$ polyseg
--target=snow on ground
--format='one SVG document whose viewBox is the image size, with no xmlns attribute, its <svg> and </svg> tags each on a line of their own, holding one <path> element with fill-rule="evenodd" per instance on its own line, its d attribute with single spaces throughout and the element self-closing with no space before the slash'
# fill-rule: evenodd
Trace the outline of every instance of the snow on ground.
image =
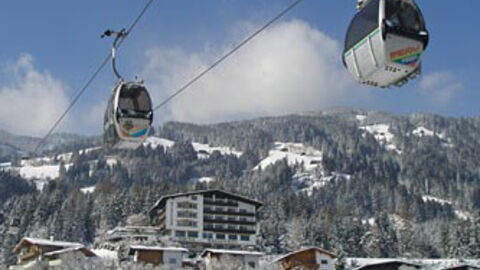
<svg viewBox="0 0 480 270">
<path fill-rule="evenodd" d="M 189 181 L 189 183 L 195 184 L 196 183 L 200 183 L 209 184 L 216 181 L 216 179 L 212 177 L 201 177 L 199 178 L 191 178 Z"/>
<path fill-rule="evenodd" d="M 59 175 L 60 165 L 56 164 L 58 165 L 54 165 L 32 166 L 25 166 L 18 168 L 20 176 L 23 178 L 30 180 L 43 179 L 41 180 L 55 179 L 59 177 Z"/>
<path fill-rule="evenodd" d="M 102 259 L 107 260 L 114 261 L 118 260 L 118 256 L 116 251 L 112 251 L 107 249 L 92 249 L 92 253 L 93 252 L 99 257 Z"/>
<path fill-rule="evenodd" d="M 243 153 L 234 149 L 229 147 L 219 146 L 210 146 L 206 144 L 196 143 L 198 142 L 192 142 L 192 145 L 198 155 L 198 158 L 208 158 L 214 151 L 218 151 L 223 155 L 233 155 L 238 157 L 242 155 Z"/>
<path fill-rule="evenodd" d="M 442 269 L 448 267 L 453 267 L 466 264 L 471 265 L 475 265 L 480 266 L 480 260 L 453 259 L 411 259 L 399 258 L 395 259 L 389 258 L 346 258 L 347 267 L 352 268 L 356 268 L 361 266 L 382 263 L 394 261 L 399 261 L 421 265 L 425 267 L 425 269 Z"/>
<path fill-rule="evenodd" d="M 287 159 L 288 164 L 291 165 L 299 164 L 303 163 L 305 170 L 309 171 L 313 170 L 322 164 L 322 151 L 316 149 L 312 147 L 305 146 L 301 143 L 275 142 L 273 149 L 269 151 L 269 156 L 262 160 L 254 169 L 255 170 L 262 168 L 263 169 L 283 159 Z"/>
<path fill-rule="evenodd" d="M 453 207 L 454 207 L 453 203 L 450 201 L 446 200 L 436 197 L 428 195 L 424 195 L 423 197 L 422 195 L 422 200 L 425 202 L 429 201 L 439 203 L 437 204 L 446 205 L 450 205 Z M 469 212 L 460 210 L 455 210 L 455 214 L 457 217 L 458 218 L 464 220 L 468 220 L 472 218 L 472 216 Z"/>
<path fill-rule="evenodd" d="M 155 149 L 160 146 L 164 147 L 164 149 L 172 147 L 175 143 L 176 142 L 167 139 L 151 136 L 149 137 L 148 137 L 144 143 L 144 146 L 149 146 L 153 149 Z"/>
<path fill-rule="evenodd" d="M 434 132 L 433 131 L 428 129 L 424 127 L 418 127 L 411 133 L 414 135 L 419 137 L 430 136 L 430 137 L 434 136 Z"/>
<path fill-rule="evenodd" d="M 334 173 L 330 176 L 323 176 L 319 177 L 311 172 L 297 172 L 293 177 L 292 181 L 293 183 L 292 185 L 301 191 L 306 192 L 308 196 L 311 196 L 314 190 L 322 188 L 328 183 L 333 180 L 339 179 L 343 179 L 350 180 L 351 176 L 347 174 Z"/>
<path fill-rule="evenodd" d="M 93 193 L 95 191 L 96 187 L 95 184 L 94 186 L 86 187 L 80 189 L 81 192 L 85 194 Z"/>
<path fill-rule="evenodd" d="M 421 138 L 422 137 L 431 137 L 435 136 L 442 140 L 442 146 L 450 148 L 455 147 L 453 146 L 451 138 L 447 138 L 445 133 L 437 133 L 422 126 L 418 127 L 414 130 L 412 132 L 413 135 Z"/>
<path fill-rule="evenodd" d="M 452 205 L 452 202 L 432 196 L 428 195 L 425 195 L 421 197 L 424 202 L 431 201 L 438 203 L 442 205 L 449 204 L 447 205 Z"/>
<path fill-rule="evenodd" d="M 356 115 L 356 119 L 361 122 L 362 122 L 368 117 L 365 115 Z"/>
<path fill-rule="evenodd" d="M 118 161 L 118 159 L 114 156 L 106 156 L 106 162 L 109 167 L 114 167 L 112 166 L 117 165 Z"/>
<path fill-rule="evenodd" d="M 389 131 L 390 127 L 390 126 L 386 124 L 374 124 L 376 125 L 361 126 L 360 129 L 365 131 L 373 135 L 376 141 L 382 145 L 384 145 L 387 150 L 394 151 L 399 154 L 403 152 L 393 143 L 394 135 Z"/>
</svg>

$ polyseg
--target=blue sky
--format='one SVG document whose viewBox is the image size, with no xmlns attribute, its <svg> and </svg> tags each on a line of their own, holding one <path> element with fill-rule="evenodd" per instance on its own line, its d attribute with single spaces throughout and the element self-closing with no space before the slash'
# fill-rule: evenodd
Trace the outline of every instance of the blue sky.
<svg viewBox="0 0 480 270">
<path fill-rule="evenodd" d="M 157 123 L 170 120 L 176 120 L 206 123 L 268 115 L 272 115 L 337 106 L 349 106 L 397 113 L 428 112 L 451 116 L 479 116 L 479 72 L 476 62 L 480 59 L 479 40 L 475 10 L 480 10 L 480 2 L 472 0 L 454 1 L 418 0 L 427 22 L 431 35 L 430 46 L 423 59 L 424 76 L 402 88 L 393 88 L 386 91 L 357 85 L 351 82 L 342 66 L 339 54 L 347 26 L 355 11 L 355 0 L 305 0 L 290 13 L 263 38 L 259 37 L 250 54 L 248 48 L 197 86 L 188 91 L 169 107 L 161 110 L 156 115 Z M 41 135 L 82 85 L 109 51 L 111 40 L 100 40 L 100 34 L 107 28 L 119 29 L 127 26 L 138 13 L 146 1 L 108 0 L 94 0 L 74 1 L 51 0 L 47 1 L 0 1 L 0 30 L 3 34 L 0 50 L 0 124 L 11 132 L 26 134 Z M 156 103 L 177 88 L 202 67 L 206 65 L 288 4 L 291 0 L 156 0 L 122 48 L 119 68 L 126 77 L 141 75 L 151 89 Z M 115 81 L 111 68 L 106 68 L 76 106 L 61 130 L 87 134 L 100 133 L 103 106 Z M 244 80 L 257 78 L 255 74 L 246 75 L 242 73 L 255 72 L 247 68 L 261 63 L 267 65 L 261 83 L 266 88 L 244 93 L 251 96 L 242 101 L 241 88 L 230 88 L 225 80 L 248 87 L 256 84 Z M 313 71 L 305 80 L 311 80 L 306 86 L 296 80 L 287 81 L 288 89 L 280 89 L 277 97 L 275 90 L 276 84 L 269 84 L 268 74 L 299 76 L 301 82 L 302 73 L 317 70 L 323 72 L 316 82 Z M 294 70 L 284 70 L 286 65 L 295 60 L 298 48 L 319 48 L 318 63 L 299 63 Z M 269 96 L 271 102 L 253 102 L 251 95 L 258 95 L 260 100 Z M 269 51 L 268 43 L 276 44 L 284 42 L 283 46 Z M 287 53 L 291 54 L 285 61 L 271 62 Z M 328 77 L 328 73 L 341 82 L 339 86 Z M 310 98 L 317 87 L 322 94 Z M 200 98 L 201 93 L 211 95 L 212 99 Z M 271 67 L 282 69 L 278 74 L 269 69 Z M 263 54 L 276 54 L 267 59 L 263 60 Z M 299 59 L 308 59 L 308 55 L 298 55 Z M 223 88 L 228 88 L 225 95 L 220 94 Z M 318 106 L 310 102 L 318 98 Z M 236 60 L 241 68 L 235 69 Z"/>
</svg>

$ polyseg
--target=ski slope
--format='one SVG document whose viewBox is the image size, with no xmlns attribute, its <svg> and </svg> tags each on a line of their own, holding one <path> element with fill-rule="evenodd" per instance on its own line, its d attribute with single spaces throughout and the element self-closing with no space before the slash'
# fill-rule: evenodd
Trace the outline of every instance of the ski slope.
<svg viewBox="0 0 480 270">
<path fill-rule="evenodd" d="M 275 142 L 273 148 L 269 151 L 269 155 L 258 164 L 253 170 L 264 169 L 273 164 L 281 160 L 286 159 L 289 165 L 291 166 L 299 164 L 303 164 L 304 169 L 308 171 L 313 170 L 322 164 L 322 151 L 315 149 L 312 147 L 306 146 L 301 143 L 281 142 Z"/>
</svg>

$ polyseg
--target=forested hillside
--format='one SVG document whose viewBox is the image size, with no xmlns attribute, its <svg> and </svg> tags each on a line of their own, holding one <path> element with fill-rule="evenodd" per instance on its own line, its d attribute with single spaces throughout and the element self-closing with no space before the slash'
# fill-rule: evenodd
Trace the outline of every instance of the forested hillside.
<svg viewBox="0 0 480 270">
<path fill-rule="evenodd" d="M 48 237 L 94 245 L 105 231 L 127 223 L 130 217 L 137 214 L 148 216 L 148 210 L 160 196 L 170 193 L 195 189 L 218 188 L 248 196 L 266 202 L 260 212 L 260 247 L 268 253 L 282 253 L 307 245 L 315 245 L 352 257 L 480 257 L 480 153 L 477 149 L 480 143 L 480 118 L 450 118 L 422 114 L 395 116 L 378 112 L 343 109 L 329 111 L 209 125 L 197 125 L 173 122 L 162 125 L 144 146 L 134 151 L 116 151 L 100 147 L 98 138 L 75 137 L 76 139 L 54 142 L 37 158 L 22 161 L 14 153 L 4 157 L 4 162 L 0 166 L 0 227 L 0 265 L 14 262 L 13 247 L 22 236 Z"/>
</svg>

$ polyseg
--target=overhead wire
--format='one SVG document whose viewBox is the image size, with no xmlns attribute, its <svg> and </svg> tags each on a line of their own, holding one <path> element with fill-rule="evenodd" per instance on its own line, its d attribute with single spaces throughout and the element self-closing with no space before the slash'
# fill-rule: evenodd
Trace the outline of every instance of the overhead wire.
<svg viewBox="0 0 480 270">
<path fill-rule="evenodd" d="M 33 152 L 34 156 L 38 151 L 44 144 L 61 122 L 66 116 L 73 107 L 95 79 L 104 68 L 111 59 L 111 53 L 109 53 L 104 59 L 99 66 L 92 75 L 78 92 L 70 103 L 67 108 L 54 123 L 51 127 L 47 133 L 40 141 L 36 146 Z M 155 0 L 149 0 L 127 29 L 127 34 L 123 39 L 119 41 L 118 47 L 122 46 L 121 45 L 127 37 L 134 29 L 140 20 L 144 15 L 153 2 Z"/>
<path fill-rule="evenodd" d="M 154 107 L 153 111 L 160 109 L 177 96 L 183 92 L 217 66 L 228 58 L 262 32 L 278 20 L 303 1 L 304 0 L 296 0 L 284 8 L 281 12 L 271 19 L 228 52 L 221 57 L 208 67 L 168 97 L 158 105 Z M 40 148 L 52 134 L 53 132 L 85 92 L 98 75 L 105 67 L 112 57 L 110 52 L 104 59 L 96 70 L 76 95 L 65 111 L 61 115 L 54 123 L 45 136 L 41 140 L 34 149 L 33 154 L 36 154 Z M 141 11 L 128 28 L 127 34 L 123 39 L 119 41 L 118 47 L 120 47 L 124 41 L 132 31 L 146 12 L 153 2 L 153 0 L 149 0 Z"/>
<path fill-rule="evenodd" d="M 274 17 L 265 23 L 265 24 L 250 35 L 232 49 L 217 60 L 212 64 L 197 75 L 183 86 L 170 95 L 164 100 L 159 104 L 153 108 L 153 111 L 156 111 L 164 106 L 177 96 L 186 90 L 197 81 L 221 63 L 231 56 L 237 51 L 258 35 L 274 23 L 281 18 L 296 6 L 304 0 L 296 0 L 290 4 Z"/>
</svg>

